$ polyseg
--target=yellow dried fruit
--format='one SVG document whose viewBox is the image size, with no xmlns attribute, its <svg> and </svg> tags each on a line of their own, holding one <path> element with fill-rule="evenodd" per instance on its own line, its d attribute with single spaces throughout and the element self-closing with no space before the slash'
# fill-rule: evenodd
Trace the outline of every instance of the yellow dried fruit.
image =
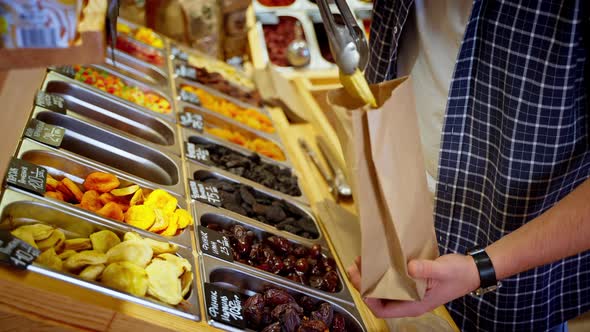
<svg viewBox="0 0 590 332">
<path fill-rule="evenodd" d="M 75 250 L 68 249 L 59 254 L 58 257 L 62 260 L 66 260 L 73 255 L 77 253 Z"/>
<path fill-rule="evenodd" d="M 175 214 L 172 214 L 170 220 L 169 218 L 169 223 L 167 228 L 162 232 L 160 234 L 163 236 L 175 236 L 178 229 L 178 225 L 177 218 Z"/>
<path fill-rule="evenodd" d="M 33 247 L 38 248 L 34 239 L 32 233 L 29 232 L 25 230 L 19 230 L 18 228 L 10 232 L 12 235 L 27 243 Z"/>
<path fill-rule="evenodd" d="M 133 185 L 123 188 L 114 189 L 110 191 L 111 194 L 115 196 L 125 196 L 133 194 L 141 188 L 137 185 Z"/>
<path fill-rule="evenodd" d="M 55 228 L 51 226 L 43 224 L 37 223 L 38 224 L 24 225 L 17 228 L 12 232 L 26 232 L 30 233 L 35 241 L 40 241 L 48 238 L 52 233 Z"/>
<path fill-rule="evenodd" d="M 178 246 L 174 244 L 166 242 L 163 242 L 155 240 L 148 238 L 144 238 L 146 239 L 142 239 L 151 247 L 153 251 L 153 255 L 160 255 L 166 253 L 176 253 Z"/>
<path fill-rule="evenodd" d="M 143 190 L 140 188 L 135 192 L 130 200 L 129 206 L 139 205 L 142 204 L 144 201 Z"/>
<path fill-rule="evenodd" d="M 62 193 L 58 191 L 46 191 L 44 194 L 45 197 L 56 199 L 61 201 L 65 201 L 65 199 Z"/>
<path fill-rule="evenodd" d="M 357 68 L 355 72 L 351 75 L 347 75 L 340 71 L 339 74 L 340 80 L 345 90 L 353 97 L 362 100 L 366 104 L 368 104 L 372 107 L 377 107 L 377 103 L 375 98 L 369 86 L 363 73 Z"/>
<path fill-rule="evenodd" d="M 182 289 L 181 294 L 183 298 L 187 295 L 191 288 L 193 279 L 193 275 L 191 271 L 187 271 L 180 277 L 181 283 L 181 287 Z"/>
<path fill-rule="evenodd" d="M 143 240 L 143 239 L 140 235 L 135 232 L 126 232 L 124 236 L 124 241 L 137 240 Z"/>
<path fill-rule="evenodd" d="M 172 305 L 176 305 L 181 302 L 183 298 L 182 295 L 181 282 L 175 272 L 175 268 L 173 264 L 164 260 L 154 260 L 146 269 L 148 277 L 148 287 L 147 294 L 165 303 Z"/>
<path fill-rule="evenodd" d="M 98 279 L 106 267 L 105 264 L 99 264 L 95 265 L 90 265 L 83 269 L 79 274 L 79 276 L 83 279 L 94 281 Z"/>
<path fill-rule="evenodd" d="M 125 214 L 124 219 L 126 223 L 139 228 L 146 230 L 150 228 L 154 223 L 156 218 L 156 214 L 153 208 L 149 206 L 143 205 L 136 205 L 130 207 Z"/>
<path fill-rule="evenodd" d="M 69 257 L 64 263 L 64 268 L 71 271 L 78 270 L 88 265 L 94 265 L 103 264 L 107 262 L 107 256 L 103 253 L 93 250 L 86 250 L 77 253 Z"/>
<path fill-rule="evenodd" d="M 109 264 L 102 273 L 101 280 L 105 286 L 129 293 L 133 295 L 142 297 L 146 294 L 148 287 L 148 276 L 144 268 L 140 267 L 135 264 L 124 261 Z"/>
<path fill-rule="evenodd" d="M 57 270 L 62 270 L 63 264 L 62 260 L 59 258 L 54 249 L 52 247 L 44 251 L 36 258 L 35 262 L 36 262 L 44 266 Z"/>
<path fill-rule="evenodd" d="M 152 208 L 157 208 L 161 209 L 165 212 L 174 212 L 177 206 L 177 199 L 167 192 L 161 189 L 157 189 L 152 191 L 144 201 L 144 205 L 154 207 Z"/>
<path fill-rule="evenodd" d="M 90 239 L 92 244 L 93 249 L 100 252 L 105 253 L 110 249 L 121 242 L 118 236 L 113 232 L 109 230 L 101 230 L 103 231 L 96 232 L 90 235 Z"/>
<path fill-rule="evenodd" d="M 186 209 L 177 208 L 174 213 L 177 217 L 178 226 L 181 230 L 182 229 L 186 228 L 188 225 L 192 225 L 194 222 L 192 216 Z"/>
<path fill-rule="evenodd" d="M 91 240 L 88 238 L 75 238 L 73 239 L 69 239 L 64 241 L 64 246 L 63 250 L 67 250 L 71 249 L 76 251 L 87 250 L 92 248 Z"/>
<path fill-rule="evenodd" d="M 114 189 L 119 187 L 120 183 L 116 176 L 112 174 L 101 172 L 93 172 L 87 176 L 83 184 L 86 190 L 95 190 L 101 193 L 109 192 Z"/>
<path fill-rule="evenodd" d="M 150 232 L 159 232 L 164 230 L 168 227 L 170 218 L 170 213 L 167 213 L 160 209 L 152 209 L 155 213 L 155 221 L 154 223 L 149 229 Z"/>
<path fill-rule="evenodd" d="M 59 183 L 59 182 L 50 175 L 48 173 L 46 180 L 46 191 L 55 191 Z"/>
<path fill-rule="evenodd" d="M 130 240 L 128 241 L 124 241 L 117 245 L 111 248 L 106 254 L 108 258 L 109 263 L 124 261 L 130 262 L 135 264 L 143 268 L 151 261 L 153 255 L 153 251 L 149 245 L 145 241 L 141 240 Z"/>
<path fill-rule="evenodd" d="M 48 238 L 37 242 L 37 245 L 39 249 L 43 251 L 49 248 L 53 248 L 57 251 L 60 251 L 65 241 L 65 236 L 63 232 L 61 230 L 55 229 Z"/>
<path fill-rule="evenodd" d="M 189 262 L 185 258 L 169 253 L 164 253 L 164 254 L 157 255 L 155 259 L 159 259 L 167 261 L 171 263 L 175 266 L 176 270 L 175 269 L 177 277 L 180 277 L 183 273 L 187 271 L 191 272 L 192 268 Z"/>
</svg>

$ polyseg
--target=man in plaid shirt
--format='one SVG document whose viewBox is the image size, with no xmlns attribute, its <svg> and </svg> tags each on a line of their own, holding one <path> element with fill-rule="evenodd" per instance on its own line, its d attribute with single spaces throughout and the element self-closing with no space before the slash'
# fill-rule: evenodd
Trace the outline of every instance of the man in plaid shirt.
<svg viewBox="0 0 590 332">
<path fill-rule="evenodd" d="M 501 1 L 497 0 L 375 0 L 371 33 L 371 57 L 366 76 L 372 84 L 407 74 L 413 75 L 421 132 L 435 132 L 434 136 L 422 133 L 422 141 L 430 177 L 436 179 L 435 222 L 441 256 L 433 261 L 409 261 L 409 272 L 413 277 L 427 279 L 429 286 L 424 299 L 418 302 L 403 302 L 366 299 L 367 304 L 380 317 L 416 316 L 445 303 L 460 329 L 466 331 L 567 331 L 565 322 L 590 309 L 590 157 L 590 124 L 588 95 L 590 78 L 590 2 L 582 0 Z M 496 279 L 503 283 L 500 288 L 480 296 L 469 294 L 483 284 L 482 266 L 465 252 L 476 246 L 482 246 L 489 257 Z M 351 266 L 349 272 L 352 282 L 359 286 L 359 269 Z"/>
</svg>

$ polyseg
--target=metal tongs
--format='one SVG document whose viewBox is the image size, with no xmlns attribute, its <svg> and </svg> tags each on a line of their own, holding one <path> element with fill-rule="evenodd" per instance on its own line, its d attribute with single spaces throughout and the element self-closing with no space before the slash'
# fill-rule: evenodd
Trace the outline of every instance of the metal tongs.
<svg viewBox="0 0 590 332">
<path fill-rule="evenodd" d="M 317 2 L 323 23 L 328 37 L 330 49 L 337 65 L 342 72 L 347 75 L 352 75 L 359 68 L 362 72 L 368 63 L 369 53 L 369 47 L 363 30 L 358 24 L 355 17 L 346 2 L 346 0 L 334 0 L 337 8 L 340 13 L 332 13 L 332 10 L 327 0 L 317 0 Z"/>
</svg>

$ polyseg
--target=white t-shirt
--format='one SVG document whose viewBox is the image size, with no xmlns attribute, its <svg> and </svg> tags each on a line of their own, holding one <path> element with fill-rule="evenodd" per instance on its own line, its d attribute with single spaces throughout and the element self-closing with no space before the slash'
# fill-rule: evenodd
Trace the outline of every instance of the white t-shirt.
<svg viewBox="0 0 590 332">
<path fill-rule="evenodd" d="M 437 176 L 442 126 L 445 113 L 448 94 L 455 64 L 466 26 L 472 7 L 472 0 L 415 0 L 415 10 L 410 12 L 408 19 L 402 31 L 397 68 L 399 76 L 412 75 L 416 100 L 416 106 L 429 189 L 434 194 Z"/>
</svg>

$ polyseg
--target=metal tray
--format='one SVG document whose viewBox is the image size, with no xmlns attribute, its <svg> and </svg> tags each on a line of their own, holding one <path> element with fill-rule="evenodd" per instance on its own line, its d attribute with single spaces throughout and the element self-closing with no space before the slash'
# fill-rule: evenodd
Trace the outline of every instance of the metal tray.
<svg viewBox="0 0 590 332">
<path fill-rule="evenodd" d="M 317 300 L 328 302 L 333 305 L 334 311 L 344 315 L 346 321 L 347 331 L 354 332 L 366 331 L 359 313 L 352 305 L 341 303 L 335 303 L 330 299 L 328 299 L 323 296 L 310 293 L 307 289 L 288 284 L 283 284 L 270 279 L 256 271 L 243 271 L 237 267 L 225 262 L 206 256 L 201 256 L 202 280 L 227 289 L 241 293 L 248 296 L 263 292 L 267 287 L 280 288 L 285 290 L 296 298 L 302 295 L 306 295 Z M 206 314 L 206 318 L 210 325 L 229 331 L 239 331 L 241 330 L 212 320 L 205 309 Z"/>
<path fill-rule="evenodd" d="M 315 217 L 309 208 L 303 204 L 274 194 L 269 190 L 259 185 L 256 185 L 251 188 L 257 192 L 264 194 L 276 200 L 283 200 L 287 203 L 293 206 L 312 219 L 318 232 L 318 237 L 314 239 L 307 239 L 298 235 L 294 234 L 278 229 L 272 225 L 264 223 L 255 219 L 234 212 L 221 207 L 217 208 L 207 204 L 196 201 L 193 201 L 198 217 L 204 206 L 210 207 L 211 211 L 216 213 L 230 216 L 235 219 L 237 219 L 249 224 L 258 226 L 283 236 L 296 239 L 301 242 L 326 244 L 322 231 Z M 211 171 L 201 171 L 195 178 L 213 177 L 235 183 L 241 183 L 234 179 L 224 176 L 219 173 Z"/>
<path fill-rule="evenodd" d="M 120 181 L 122 186 L 126 186 L 136 184 L 143 188 L 153 189 L 158 189 L 159 187 L 128 175 L 114 169 L 108 168 L 56 150 L 27 139 L 24 139 L 18 152 L 17 157 L 37 165 L 45 167 L 50 175 L 57 179 L 61 179 L 67 177 L 74 182 L 82 184 L 87 175 L 93 172 L 99 171 L 114 174 Z M 125 224 L 127 228 L 151 234 L 163 241 L 170 241 L 189 248 L 192 246 L 191 236 L 188 228 L 183 230 L 179 235 L 169 238 L 160 236 L 160 235 L 142 230 L 129 225 Z M 122 225 L 123 223 L 86 211 L 71 204 L 48 198 L 40 197 L 39 200 L 50 201 L 64 209 L 69 209 L 78 213 L 82 212 L 93 215 L 99 219 L 104 220 L 110 224 L 117 224 Z M 178 206 L 182 208 L 187 208 L 185 199 L 177 194 L 171 193 L 178 198 Z"/>
<path fill-rule="evenodd" d="M 107 64 L 106 66 L 117 70 L 130 77 L 143 81 L 144 83 L 156 86 L 166 91 L 168 90 L 168 76 L 167 69 L 143 61 L 118 49 L 109 48 L 105 59 Z M 113 63 L 111 56 L 114 52 L 115 62 Z"/>
<path fill-rule="evenodd" d="M 70 78 L 55 72 L 53 72 L 65 81 L 72 82 L 76 84 L 81 85 L 98 94 L 141 110 L 152 116 L 161 118 L 169 122 L 176 123 L 175 110 L 174 103 L 169 93 L 124 75 L 112 69 L 105 67 L 92 66 L 94 69 L 103 70 L 112 75 L 120 78 L 126 84 L 132 86 L 136 86 L 145 92 L 149 92 L 157 94 L 161 97 L 166 99 L 171 104 L 171 111 L 166 114 L 156 112 L 132 102 L 101 90 L 93 86 Z"/>
<path fill-rule="evenodd" d="M 313 288 L 309 286 L 292 281 L 285 277 L 279 276 L 272 273 L 257 269 L 249 265 L 234 261 L 233 264 L 237 264 L 245 271 L 255 270 L 267 276 L 267 278 L 275 280 L 282 283 L 293 284 L 297 286 L 303 286 L 308 292 L 329 298 L 334 301 L 342 301 L 354 306 L 354 301 L 349 291 L 346 287 L 342 273 L 338 269 L 338 273 L 340 280 L 340 290 L 334 293 L 331 293 Z M 226 215 L 221 215 L 213 212 L 213 213 L 204 210 L 198 212 L 198 223 L 203 226 L 206 226 L 210 223 L 215 223 L 225 228 L 233 225 L 238 224 L 253 232 L 259 242 L 271 235 L 275 235 L 284 236 L 282 234 L 277 234 L 276 230 L 271 231 L 254 225 L 248 224 L 240 220 L 235 219 Z M 304 242 L 298 239 L 294 239 L 290 232 L 289 236 L 285 236 L 292 244 L 299 244 L 308 247 L 312 247 L 308 242 Z M 327 246 L 322 246 L 324 257 L 333 257 Z M 199 237 L 196 235 L 196 242 L 199 243 Z M 200 248 L 200 244 L 196 247 Z"/>
<path fill-rule="evenodd" d="M 135 231 L 121 224 L 117 225 L 106 223 L 90 214 L 76 213 L 65 210 L 60 207 L 47 202 L 31 200 L 27 195 L 8 189 L 4 193 L 1 205 L 2 211 L 0 226 L 2 230 L 12 229 L 23 224 L 36 223 L 41 223 L 54 226 L 65 232 L 67 238 L 88 237 L 92 232 L 107 229 L 112 231 L 121 237 L 126 231 Z M 198 297 L 195 259 L 190 248 L 179 247 L 177 254 L 188 260 L 192 266 L 193 272 L 192 289 L 185 300 L 190 304 L 186 306 L 171 306 L 151 299 L 134 296 L 105 286 L 97 282 L 87 281 L 71 274 L 50 269 L 35 263 L 29 266 L 28 270 L 66 282 L 124 300 L 136 303 L 151 308 L 193 320 L 200 320 L 200 303 Z M 142 237 L 146 237 L 161 241 L 163 240 L 145 232 L 140 232 Z"/>
<path fill-rule="evenodd" d="M 301 189 L 300 177 L 297 177 L 297 182 L 302 192 L 302 196 L 292 196 L 282 192 L 267 187 L 257 182 L 237 175 L 219 168 L 202 164 L 195 160 L 189 159 L 191 162 L 187 163 L 187 169 L 189 178 L 196 179 L 200 173 L 213 172 L 224 178 L 231 179 L 236 182 L 238 182 L 252 187 L 259 188 L 271 193 L 275 196 L 280 197 L 286 200 L 293 200 L 304 204 L 309 205 L 309 202 Z"/>
<path fill-rule="evenodd" d="M 92 124 L 108 126 L 110 130 L 115 130 L 116 134 L 133 136 L 134 139 L 143 144 L 158 149 L 180 155 L 181 151 L 180 143 L 177 139 L 176 127 L 160 118 L 151 116 L 125 104 L 97 93 L 81 85 L 65 80 L 53 73 L 49 73 L 42 86 L 42 90 L 50 93 L 59 95 L 65 99 L 67 104 L 66 114 Z"/>
<path fill-rule="evenodd" d="M 184 184 L 182 180 L 182 163 L 179 157 L 174 155 L 165 153 L 141 144 L 133 140 L 108 131 L 66 115 L 40 109 L 44 111 L 35 112 L 32 117 L 49 124 L 66 128 L 65 134 L 59 150 L 66 150 L 118 169 L 156 184 L 167 190 L 183 196 L 185 192 Z"/>
<path fill-rule="evenodd" d="M 213 112 L 205 109 L 193 106 L 188 106 L 180 105 L 181 109 L 185 112 L 189 112 L 201 115 L 206 127 L 214 127 L 231 130 L 237 132 L 247 139 L 252 140 L 259 138 L 267 140 L 275 144 L 283 153 L 285 160 L 281 161 L 273 159 L 266 156 L 262 156 L 266 159 L 271 160 L 278 164 L 289 166 L 291 165 L 288 154 L 279 140 L 271 136 L 264 136 L 259 134 L 260 132 L 254 131 L 243 125 L 242 125 L 235 121 L 228 121 L 228 119 Z M 192 136 L 206 137 L 215 142 L 219 142 L 235 150 L 238 150 L 248 154 L 256 152 L 243 146 L 224 139 L 215 135 L 210 134 L 206 132 L 200 133 L 197 131 L 190 128 L 183 128 L 181 129 L 183 141 L 186 142 L 190 141 Z"/>
</svg>

